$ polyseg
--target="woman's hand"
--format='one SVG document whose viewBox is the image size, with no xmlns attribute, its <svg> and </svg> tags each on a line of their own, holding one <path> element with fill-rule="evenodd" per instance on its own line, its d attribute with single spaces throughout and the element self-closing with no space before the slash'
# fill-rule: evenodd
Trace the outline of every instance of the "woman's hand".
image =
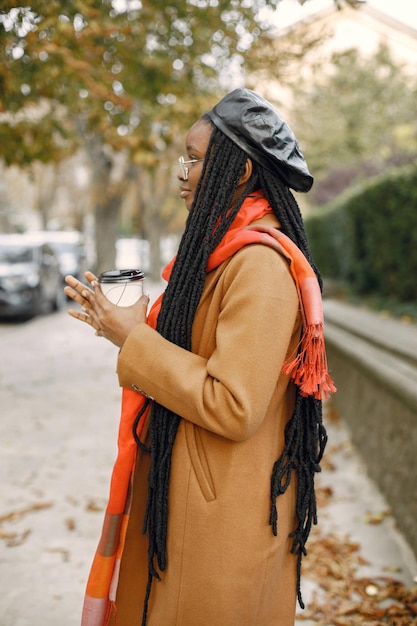
<svg viewBox="0 0 417 626">
<path fill-rule="evenodd" d="M 96 276 L 87 270 L 85 276 L 90 286 L 88 287 L 73 276 L 65 276 L 65 282 L 69 285 L 64 288 L 65 294 L 81 306 L 81 311 L 69 309 L 68 313 L 73 317 L 90 325 L 96 330 L 96 335 L 106 338 L 117 346 L 122 347 L 131 330 L 140 323 L 147 323 L 147 308 L 149 301 L 148 296 L 143 295 L 134 305 L 127 307 L 120 307 L 110 302 L 103 294 Z"/>
</svg>

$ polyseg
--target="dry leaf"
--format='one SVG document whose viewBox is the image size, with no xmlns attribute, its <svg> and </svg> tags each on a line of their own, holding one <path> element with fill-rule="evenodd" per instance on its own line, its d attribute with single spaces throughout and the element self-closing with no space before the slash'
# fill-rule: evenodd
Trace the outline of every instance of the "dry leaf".
<svg viewBox="0 0 417 626">
<path fill-rule="evenodd" d="M 54 505 L 50 502 L 38 502 L 40 503 L 35 503 L 24 508 L 18 511 L 13 511 L 6 514 L 0 517 L 0 524 L 4 522 L 16 521 L 31 512 L 41 510 L 52 507 Z"/>
<path fill-rule="evenodd" d="M 94 499 L 90 499 L 87 503 L 86 508 L 87 511 L 95 512 L 99 512 L 104 510 L 104 506 L 98 502 Z"/>
<path fill-rule="evenodd" d="M 0 528 L 0 539 L 11 540 L 9 539 L 14 539 L 17 535 L 17 533 L 15 532 L 7 532 Z"/>
<path fill-rule="evenodd" d="M 392 513 L 388 510 L 383 510 L 385 511 L 381 511 L 374 513 L 368 511 L 365 516 L 364 521 L 364 522 L 368 524 L 377 525 L 383 522 L 385 518 L 386 518 Z"/>
<path fill-rule="evenodd" d="M 48 548 L 47 551 L 51 553 L 58 553 L 62 555 L 63 559 L 63 561 L 68 562 L 70 553 L 68 549 L 59 547 L 54 547 L 56 548 Z"/>
<path fill-rule="evenodd" d="M 333 496 L 333 489 L 330 487 L 317 487 L 316 490 L 316 498 L 318 507 L 325 507 L 329 502 Z"/>
<path fill-rule="evenodd" d="M 19 534 L 17 534 L 9 540 L 7 540 L 5 545 L 8 547 L 15 547 L 20 545 L 24 542 L 31 532 L 29 529 Z"/>
</svg>

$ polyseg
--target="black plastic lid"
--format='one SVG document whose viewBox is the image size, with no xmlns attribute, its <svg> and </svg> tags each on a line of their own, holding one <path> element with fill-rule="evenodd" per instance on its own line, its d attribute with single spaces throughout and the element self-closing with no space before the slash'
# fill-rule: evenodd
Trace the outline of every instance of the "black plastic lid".
<svg viewBox="0 0 417 626">
<path fill-rule="evenodd" d="M 136 269 L 125 269 L 123 270 L 109 270 L 104 272 L 100 274 L 99 279 L 100 284 L 101 283 L 126 282 L 145 279 L 145 275 L 143 271 Z"/>
</svg>

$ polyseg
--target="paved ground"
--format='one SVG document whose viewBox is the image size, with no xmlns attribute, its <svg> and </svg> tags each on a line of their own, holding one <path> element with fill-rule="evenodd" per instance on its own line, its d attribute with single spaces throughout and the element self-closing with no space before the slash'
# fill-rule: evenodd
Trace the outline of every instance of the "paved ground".
<svg viewBox="0 0 417 626">
<path fill-rule="evenodd" d="M 115 376 L 117 349 L 92 333 L 90 329 L 61 312 L 18 325 L 0 324 L 1 361 L 0 366 L 0 469 L 2 477 L 0 507 L 0 626 L 78 626 L 85 583 L 100 532 L 111 469 L 115 454 L 120 395 Z M 392 571 L 409 586 L 417 575 L 416 561 L 387 511 L 387 505 L 373 483 L 368 480 L 362 463 L 351 446 L 348 433 L 341 419 L 330 419 L 331 409 L 329 404 L 326 421 L 330 436 L 328 462 L 320 479 L 320 489 L 332 491 L 332 498 L 320 511 L 321 532 L 350 537 L 361 545 L 361 552 L 369 564 L 362 566 L 364 574 L 376 575 Z M 315 588 L 315 584 L 305 580 L 304 595 L 307 603 Z M 157 287 L 148 286 L 151 298 L 155 297 Z M 378 524 L 368 522 L 379 517 L 383 520 Z"/>
<path fill-rule="evenodd" d="M 336 413 L 331 402 L 325 405 L 324 419 L 329 436 L 329 440 L 323 464 L 323 472 L 319 476 L 317 481 L 320 502 L 317 535 L 324 537 L 335 537 L 340 544 L 358 545 L 356 578 L 374 580 L 381 578 L 392 578 L 401 582 L 408 588 L 415 588 L 417 581 L 417 561 L 411 549 L 399 531 L 386 501 L 373 482 L 368 478 L 363 460 L 352 446 L 348 429 L 341 416 Z M 406 626 L 417 624 L 416 618 L 404 621 L 361 620 L 359 616 L 352 615 L 351 620 L 336 622 L 340 624 L 375 626 L 391 625 Z M 304 599 L 307 606 L 317 592 L 320 581 L 320 571 L 315 574 L 314 570 L 303 578 Z M 344 555 L 348 560 L 351 556 L 336 553 L 334 567 L 337 577 L 345 568 L 348 572 L 348 566 L 343 564 Z M 315 621 L 296 621 L 297 626 L 312 626 L 319 623 Z M 333 626 L 333 622 L 320 622 L 318 626 Z M 353 592 L 351 599 L 358 601 Z M 305 559 L 307 569 L 309 556 Z"/>
</svg>

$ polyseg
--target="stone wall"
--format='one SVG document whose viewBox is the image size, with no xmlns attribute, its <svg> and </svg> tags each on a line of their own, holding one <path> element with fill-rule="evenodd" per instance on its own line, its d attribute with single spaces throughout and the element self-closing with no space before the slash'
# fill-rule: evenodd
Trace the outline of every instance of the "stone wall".
<svg viewBox="0 0 417 626">
<path fill-rule="evenodd" d="M 332 400 L 349 427 L 353 443 L 365 461 L 370 476 L 376 483 L 388 501 L 399 528 L 417 555 L 417 325 L 396 320 L 332 300 L 324 300 L 327 350 L 330 370 L 338 389 Z"/>
</svg>

